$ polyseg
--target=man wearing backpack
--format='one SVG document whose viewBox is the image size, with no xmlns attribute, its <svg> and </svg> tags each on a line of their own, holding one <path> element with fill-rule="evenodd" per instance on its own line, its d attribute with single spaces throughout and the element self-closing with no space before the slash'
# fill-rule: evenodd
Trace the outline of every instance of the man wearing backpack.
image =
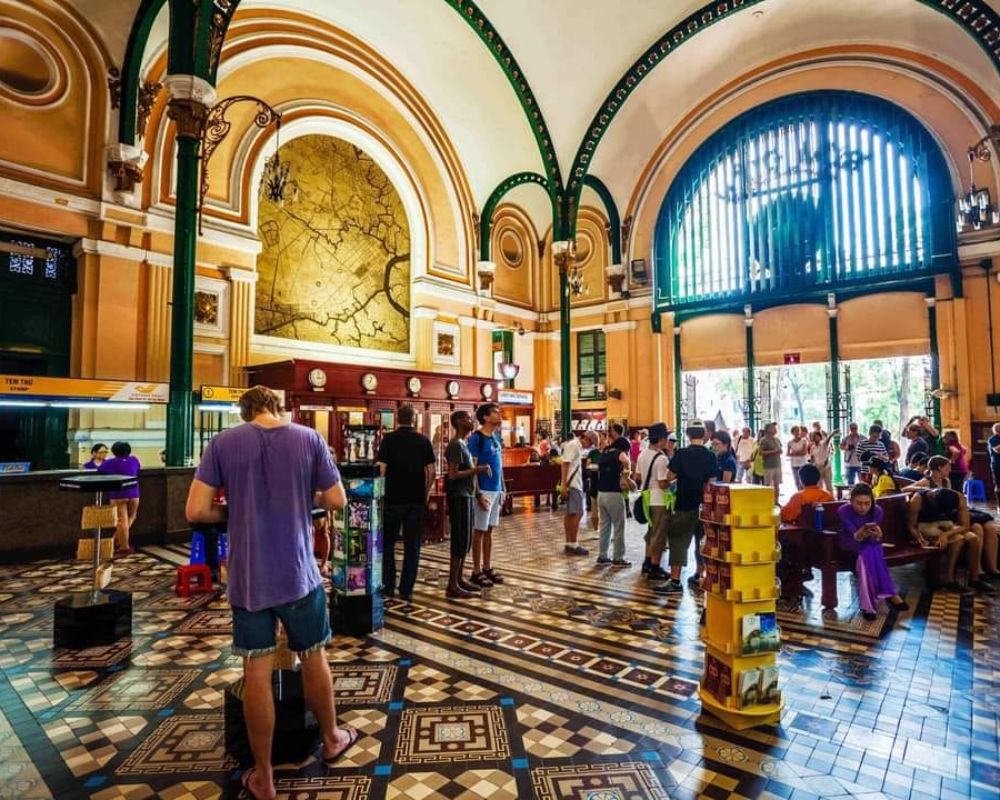
<svg viewBox="0 0 1000 800">
<path fill-rule="evenodd" d="M 660 562 L 666 546 L 670 515 L 666 502 L 667 489 L 668 458 L 666 454 L 668 431 L 664 423 L 656 423 L 649 428 L 648 447 L 641 452 L 637 461 L 635 476 L 641 490 L 638 502 L 643 504 L 643 509 L 648 525 L 645 537 L 646 553 L 641 573 L 651 580 L 665 580 L 670 576 L 662 567 Z"/>
<path fill-rule="evenodd" d="M 589 551 L 577 543 L 580 522 L 584 511 L 582 446 L 580 441 L 573 435 L 563 443 L 561 459 L 560 499 L 565 503 L 566 509 L 564 520 L 565 546 L 564 554 L 575 556 L 587 556 Z M 588 431 L 583 434 L 583 438 L 587 438 L 590 445 L 596 444 L 596 435 L 592 432 Z"/>
</svg>

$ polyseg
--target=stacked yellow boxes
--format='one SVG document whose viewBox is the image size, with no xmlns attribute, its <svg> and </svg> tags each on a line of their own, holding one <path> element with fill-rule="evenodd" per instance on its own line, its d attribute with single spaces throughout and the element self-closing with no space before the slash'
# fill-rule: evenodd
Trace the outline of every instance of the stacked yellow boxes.
<svg viewBox="0 0 1000 800">
<path fill-rule="evenodd" d="M 731 484 L 709 484 L 704 493 L 701 516 L 705 534 L 702 549 L 706 564 L 705 605 L 701 637 L 706 647 L 706 665 L 699 692 L 704 709 L 738 730 L 779 721 L 782 703 L 777 680 L 776 653 L 780 644 L 775 613 L 779 592 L 776 579 L 776 565 L 780 556 L 776 534 L 779 518 L 772 487 Z"/>
</svg>

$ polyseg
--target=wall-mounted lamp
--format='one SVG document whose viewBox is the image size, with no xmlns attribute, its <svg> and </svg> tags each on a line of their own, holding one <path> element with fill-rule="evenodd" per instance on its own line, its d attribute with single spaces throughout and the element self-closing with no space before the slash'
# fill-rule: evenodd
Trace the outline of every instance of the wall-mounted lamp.
<svg viewBox="0 0 1000 800">
<path fill-rule="evenodd" d="M 515 363 L 509 363 L 505 362 L 499 364 L 498 367 L 500 374 L 506 381 L 513 381 L 518 375 L 521 367 Z"/>
<path fill-rule="evenodd" d="M 477 272 L 479 279 L 481 291 L 488 292 L 493 284 L 496 268 L 495 262 L 489 261 L 477 261 Z"/>
<path fill-rule="evenodd" d="M 612 292 L 621 293 L 625 277 L 625 272 L 624 267 L 620 264 L 610 264 L 606 269 L 606 274 L 609 286 Z"/>
<path fill-rule="evenodd" d="M 957 395 L 956 391 L 950 387 L 941 387 L 930 390 L 928 393 L 931 397 L 940 400 L 948 399 Z"/>
<path fill-rule="evenodd" d="M 621 400 L 623 396 L 623 393 L 621 389 L 614 388 L 608 391 L 608 397 L 617 400 Z"/>
</svg>

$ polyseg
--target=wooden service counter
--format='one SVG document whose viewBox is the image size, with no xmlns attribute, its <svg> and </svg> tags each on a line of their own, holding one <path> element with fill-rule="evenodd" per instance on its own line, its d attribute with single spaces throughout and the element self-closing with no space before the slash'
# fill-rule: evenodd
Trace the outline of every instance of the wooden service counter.
<svg viewBox="0 0 1000 800">
<path fill-rule="evenodd" d="M 503 467 L 507 494 L 512 497 L 521 496 L 535 496 L 537 506 L 542 496 L 548 497 L 553 505 L 556 486 L 561 478 L 561 464 L 531 462 L 530 458 L 533 451 L 529 448 L 516 447 L 503 450 Z"/>
<path fill-rule="evenodd" d="M 58 489 L 59 480 L 71 475 L 81 474 L 84 470 L 61 470 L 0 475 L 0 563 L 17 563 L 41 557 L 70 557 L 75 553 L 78 539 L 85 534 L 80 529 L 82 508 L 94 502 L 93 494 L 64 492 Z M 195 469 L 190 467 L 163 468 L 158 467 L 140 470 L 140 502 L 136 522 L 131 531 L 131 543 L 135 546 L 180 542 L 189 539 L 189 527 L 184 514 L 186 500 Z"/>
</svg>

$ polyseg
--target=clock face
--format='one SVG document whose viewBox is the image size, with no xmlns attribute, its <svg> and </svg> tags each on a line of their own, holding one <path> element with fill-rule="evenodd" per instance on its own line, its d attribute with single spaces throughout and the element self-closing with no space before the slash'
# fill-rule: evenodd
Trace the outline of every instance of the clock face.
<svg viewBox="0 0 1000 800">
<path fill-rule="evenodd" d="M 407 387 L 411 394 L 418 394 L 422 386 L 422 383 L 419 377 L 414 376 L 407 379 Z"/>
<path fill-rule="evenodd" d="M 325 386 L 327 382 L 327 376 L 324 370 L 316 368 L 309 372 L 307 377 L 310 385 L 315 388 L 321 388 Z"/>
<path fill-rule="evenodd" d="M 484 399 L 489 400 L 493 397 L 495 389 L 493 384 L 489 383 L 484 383 L 481 388 L 481 393 Z"/>
<path fill-rule="evenodd" d="M 374 392 L 378 385 L 378 380 L 376 375 L 372 373 L 365 373 L 361 378 L 361 384 L 363 389 L 368 392 Z"/>
<path fill-rule="evenodd" d="M 450 380 L 446 385 L 446 391 L 450 397 L 455 397 L 459 394 L 460 388 L 460 383 L 456 380 Z"/>
</svg>

